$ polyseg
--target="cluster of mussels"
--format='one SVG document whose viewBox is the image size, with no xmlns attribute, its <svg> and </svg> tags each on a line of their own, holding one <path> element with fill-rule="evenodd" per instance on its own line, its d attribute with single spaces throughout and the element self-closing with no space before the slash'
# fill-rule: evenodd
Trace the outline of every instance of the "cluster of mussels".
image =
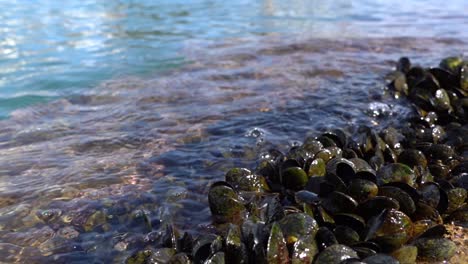
<svg viewBox="0 0 468 264">
<path fill-rule="evenodd" d="M 207 234 L 194 239 L 186 233 L 181 238 L 171 226 L 165 231 L 161 241 L 165 249 L 156 252 L 141 251 L 127 259 L 129 263 L 145 262 L 149 259 L 164 259 L 170 263 L 400 263 L 413 263 L 417 261 L 440 261 L 450 259 L 457 251 L 456 243 L 445 237 L 447 231 L 444 223 L 455 221 L 465 226 L 468 222 L 467 190 L 468 186 L 468 126 L 466 122 L 468 114 L 468 63 L 458 58 L 447 58 L 436 68 L 425 69 L 411 65 L 407 58 L 401 58 L 389 86 L 398 94 L 407 96 L 415 105 L 419 116 L 408 121 L 409 125 L 401 129 L 390 128 L 377 132 L 367 127 L 361 127 L 353 138 L 340 129 L 328 131 L 316 137 L 307 138 L 302 145 L 293 147 L 286 153 L 271 149 L 253 171 L 243 168 L 232 168 L 225 176 L 225 180 L 212 184 L 208 195 L 209 205 L 218 234 Z"/>
</svg>

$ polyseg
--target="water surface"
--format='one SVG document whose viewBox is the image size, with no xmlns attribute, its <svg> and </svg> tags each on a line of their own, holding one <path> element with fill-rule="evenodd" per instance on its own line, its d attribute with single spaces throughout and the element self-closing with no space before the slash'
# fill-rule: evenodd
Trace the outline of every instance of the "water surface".
<svg viewBox="0 0 468 264">
<path fill-rule="evenodd" d="M 0 118 L 7 118 L 13 110 L 82 92 L 97 85 L 102 81 L 121 76 L 147 75 L 181 66 L 188 61 L 183 51 L 191 50 L 196 43 L 240 37 L 251 37 L 274 34 L 296 38 L 330 38 L 335 39 L 373 37 L 444 37 L 467 38 L 468 34 L 465 28 L 468 23 L 468 2 L 461 0 L 450 0 L 442 2 L 434 0 L 393 2 L 389 1 L 361 1 L 341 0 L 333 1 L 311 0 L 294 0 L 290 1 L 270 0 L 215 1 L 211 0 L 160 0 L 156 1 L 142 0 L 79 0 L 66 1 L 44 0 L 35 1 L 19 0 L 15 1 L 0 1 Z"/>
</svg>

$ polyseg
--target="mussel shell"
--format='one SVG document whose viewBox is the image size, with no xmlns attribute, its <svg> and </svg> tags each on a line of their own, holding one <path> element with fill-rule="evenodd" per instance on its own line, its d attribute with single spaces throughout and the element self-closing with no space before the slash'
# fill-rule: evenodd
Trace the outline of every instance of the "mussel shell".
<svg viewBox="0 0 468 264">
<path fill-rule="evenodd" d="M 334 141 L 336 145 L 340 148 L 342 148 L 347 145 L 348 139 L 347 141 L 348 137 L 347 134 L 342 130 L 338 129 L 334 129 L 326 132 L 321 135 L 327 137 L 328 137 Z"/>
<path fill-rule="evenodd" d="M 316 154 L 314 158 L 319 158 L 325 161 L 326 163 L 333 158 L 333 156 L 332 152 L 328 149 L 325 148 L 316 153 Z"/>
<path fill-rule="evenodd" d="M 464 175 L 468 175 L 468 160 L 464 160 L 457 165 L 451 170 L 451 174 L 454 176 L 460 176 L 464 174 Z M 465 180 L 457 184 L 458 186 L 466 189 L 468 188 L 468 179 L 463 179 Z M 465 183 L 463 182 L 466 181 Z M 466 177 L 468 176 L 464 176 Z"/>
<path fill-rule="evenodd" d="M 398 201 L 400 208 L 401 211 L 408 215 L 409 215 L 413 214 L 416 210 L 416 206 L 413 199 L 412 199 L 410 195 L 401 189 L 393 186 L 381 186 L 378 191 L 380 196 L 385 196 L 390 197 Z"/>
<path fill-rule="evenodd" d="M 296 190 L 300 190 L 304 188 L 308 181 L 308 177 L 306 173 L 302 168 L 298 167 L 290 167 L 282 171 L 281 176 L 281 182 L 283 186 L 289 189 Z"/>
<path fill-rule="evenodd" d="M 313 215 L 314 219 L 318 222 L 319 226 L 323 226 L 332 227 L 335 225 L 335 222 L 333 218 L 325 210 L 320 204 L 319 206 L 315 206 L 313 213 Z"/>
<path fill-rule="evenodd" d="M 439 225 L 437 223 L 431 220 L 425 219 L 421 220 L 415 221 L 413 223 L 413 235 L 415 238 L 418 237 L 426 231 L 432 227 Z"/>
<path fill-rule="evenodd" d="M 213 255 L 208 259 L 203 263 L 205 264 L 224 264 L 225 262 L 225 253 L 223 252 L 217 252 L 217 253 Z"/>
<path fill-rule="evenodd" d="M 342 158 L 335 158 L 331 160 L 326 164 L 326 170 L 327 174 L 332 174 L 337 176 L 341 178 L 345 184 L 349 183 L 350 180 L 355 177 L 356 169 L 354 163 L 346 159 Z"/>
<path fill-rule="evenodd" d="M 443 222 L 442 218 L 440 214 L 437 209 L 426 204 L 422 202 L 418 202 L 416 206 L 416 210 L 414 214 L 412 216 L 413 221 L 424 220 L 428 219 L 429 220 L 433 221 L 439 224 L 442 224 Z"/>
<path fill-rule="evenodd" d="M 440 224 L 436 224 L 436 225 L 430 227 L 416 237 L 421 238 L 440 238 L 444 236 L 444 235 L 448 233 L 446 228 L 444 225 Z M 415 237 L 417 236 L 413 233 Z"/>
<path fill-rule="evenodd" d="M 285 211 L 280 201 L 279 196 L 279 195 L 275 194 L 277 195 L 268 196 L 266 202 L 267 206 L 262 220 L 264 220 L 267 224 L 272 223 L 276 221 L 278 221 L 284 217 L 285 213 Z"/>
<path fill-rule="evenodd" d="M 313 158 L 311 158 L 306 161 L 304 169 L 309 177 L 318 176 L 325 176 L 326 172 L 326 165 L 324 161 L 320 158 L 311 159 Z"/>
<path fill-rule="evenodd" d="M 327 247 L 326 249 L 319 253 L 314 263 L 317 264 L 324 264 L 337 263 L 337 264 L 347 259 L 354 258 L 358 258 L 356 251 L 349 247 L 341 244 L 337 244 Z"/>
<path fill-rule="evenodd" d="M 310 216 L 304 213 L 293 213 L 287 215 L 281 219 L 278 223 L 285 237 L 288 244 L 291 244 L 298 240 L 301 237 L 307 235 L 314 235 L 318 231 L 319 227 L 316 220 Z"/>
<path fill-rule="evenodd" d="M 244 221 L 241 229 L 242 235 L 243 240 L 248 250 L 249 263 L 266 263 L 266 247 L 268 236 L 267 230 L 264 223 L 260 222 L 254 223 L 250 218 Z"/>
<path fill-rule="evenodd" d="M 420 150 L 414 149 L 404 149 L 398 157 L 398 162 L 401 163 L 408 165 L 410 168 L 414 168 L 415 166 L 419 166 L 426 167 L 427 165 L 427 160 L 425 156 Z"/>
<path fill-rule="evenodd" d="M 410 195 L 414 202 L 417 203 L 420 199 L 420 195 L 417 189 L 405 183 L 401 182 L 393 182 L 382 185 L 384 186 L 389 186 L 396 187 L 404 191 L 409 195 Z"/>
<path fill-rule="evenodd" d="M 388 209 L 393 209 L 398 210 L 399 208 L 399 202 L 394 199 L 389 197 L 383 196 L 377 196 L 373 198 L 368 200 L 361 204 L 357 207 L 356 212 L 361 216 L 367 219 L 371 218 L 373 216 L 379 215 L 383 210 Z"/>
<path fill-rule="evenodd" d="M 382 252 L 382 250 L 381 246 L 374 242 L 370 241 L 361 241 L 354 244 L 353 243 L 353 247 L 369 248 L 370 249 L 377 253 Z"/>
<path fill-rule="evenodd" d="M 308 235 L 301 237 L 299 240 L 294 243 L 292 255 L 291 259 L 291 263 L 293 264 L 308 263 L 312 263 L 313 259 L 314 259 L 315 255 L 317 255 L 319 251 L 315 240 L 313 235 Z"/>
<path fill-rule="evenodd" d="M 370 256 L 362 260 L 366 263 L 369 264 L 399 264 L 400 262 L 393 257 L 389 255 L 381 254 L 375 254 L 377 255 Z"/>
<path fill-rule="evenodd" d="M 374 250 L 370 248 L 365 247 L 353 246 L 352 245 L 352 249 L 356 251 L 358 255 L 361 259 L 366 259 L 366 258 L 377 254 L 378 253 Z M 366 261 L 365 263 L 367 263 Z"/>
<path fill-rule="evenodd" d="M 463 188 L 454 188 L 448 191 L 447 190 L 448 202 L 448 206 L 447 213 L 450 213 L 456 210 L 462 206 L 465 202 L 467 198 L 467 190 Z"/>
<path fill-rule="evenodd" d="M 347 259 L 340 262 L 339 264 L 365 264 L 367 263 L 361 262 L 359 258 L 349 258 L 351 259 Z"/>
<path fill-rule="evenodd" d="M 318 249 L 321 251 L 330 246 L 335 244 L 339 244 L 334 234 L 329 228 L 325 227 L 320 227 L 315 236 L 315 239 L 317 242 Z"/>
<path fill-rule="evenodd" d="M 359 234 L 360 234 L 364 231 L 366 227 L 366 223 L 364 219 L 361 216 L 354 214 L 340 213 L 342 214 L 336 214 L 334 217 L 335 223 L 338 225 L 348 226 L 354 230 Z"/>
<path fill-rule="evenodd" d="M 456 154 L 452 147 L 449 146 L 444 144 L 432 144 L 428 151 L 429 153 L 429 158 L 432 160 L 440 160 L 443 162 L 453 158 Z"/>
<path fill-rule="evenodd" d="M 230 185 L 224 182 L 215 182 L 210 188 L 208 195 L 208 199 L 211 212 L 213 217 L 216 222 L 235 222 L 240 220 L 242 214 L 245 212 L 245 207 L 237 194 Z"/>
<path fill-rule="evenodd" d="M 463 63 L 463 62 L 462 58 L 458 57 L 449 57 L 442 59 L 439 65 L 440 68 L 445 70 L 454 74 L 457 74 L 460 67 Z"/>
<path fill-rule="evenodd" d="M 426 182 L 419 187 L 418 190 L 421 195 L 421 201 L 428 205 L 432 207 L 437 208 L 438 205 L 441 199 L 442 191 L 437 183 L 433 182 Z"/>
<path fill-rule="evenodd" d="M 468 206 L 466 203 L 465 205 L 456 210 L 452 213 L 450 215 L 447 219 L 447 221 L 453 221 L 461 225 L 468 225 Z"/>
<path fill-rule="evenodd" d="M 401 72 L 403 73 L 407 73 L 409 71 L 411 67 L 411 63 L 408 57 L 402 57 L 398 60 L 397 64 L 396 69 Z"/>
<path fill-rule="evenodd" d="M 268 263 L 285 263 L 289 262 L 289 255 L 287 245 L 283 235 L 283 233 L 278 223 L 273 223 L 267 245 L 267 259 Z"/>
<path fill-rule="evenodd" d="M 396 73 L 393 81 L 391 84 L 395 90 L 396 91 L 401 94 L 407 95 L 408 93 L 408 87 L 405 74 L 401 73 Z"/>
<path fill-rule="evenodd" d="M 309 191 L 315 193 L 319 194 L 319 196 L 324 197 L 335 190 L 336 189 L 334 185 L 326 180 L 325 177 L 310 177 L 304 189 Z"/>
<path fill-rule="evenodd" d="M 438 163 L 428 165 L 428 168 L 430 172 L 434 177 L 436 179 L 446 179 L 448 176 L 450 172 L 450 170 L 449 166 L 447 166 L 439 162 L 436 162 Z"/>
<path fill-rule="evenodd" d="M 255 170 L 255 174 L 261 175 L 265 177 L 268 181 L 270 183 L 274 183 L 278 185 L 279 185 L 280 181 L 280 177 L 275 165 L 272 161 L 265 159 L 264 159 L 260 161 Z M 272 190 L 276 192 L 276 189 Z"/>
<path fill-rule="evenodd" d="M 178 253 L 172 256 L 168 263 L 171 264 L 191 264 L 192 262 L 188 255 L 186 253 L 180 252 L 182 253 Z"/>
<path fill-rule="evenodd" d="M 468 93 L 468 64 L 464 63 L 466 64 L 462 66 L 460 70 L 460 86 L 461 90 L 467 93 Z"/>
<path fill-rule="evenodd" d="M 225 252 L 225 257 L 226 263 L 231 263 L 235 264 L 240 263 L 246 263 L 249 261 L 246 259 L 247 255 L 247 251 L 245 245 L 241 239 L 241 232 L 239 226 L 235 225 L 231 225 L 231 226 L 226 237 L 225 244 L 226 251 Z"/>
<path fill-rule="evenodd" d="M 379 185 L 385 184 L 391 182 L 402 182 L 406 183 L 411 186 L 413 186 L 415 182 L 416 178 L 414 172 L 411 168 L 404 164 L 398 163 L 393 163 L 384 166 L 379 170 L 377 172 L 377 180 Z"/>
<path fill-rule="evenodd" d="M 149 249 L 146 249 L 142 250 L 138 250 L 134 252 L 128 257 L 126 258 L 125 262 L 126 264 L 139 263 L 147 263 L 153 253 L 153 251 Z M 168 260 L 170 258 L 169 256 Z"/>
<path fill-rule="evenodd" d="M 439 111 L 451 111 L 451 104 L 449 95 L 445 89 L 438 89 L 435 93 L 433 98 L 431 99 L 431 103 L 436 110 Z"/>
<path fill-rule="evenodd" d="M 445 69 L 440 68 L 436 67 L 437 68 L 433 68 L 429 69 L 429 71 L 438 81 L 441 87 L 442 87 L 449 89 L 458 86 L 458 83 L 456 75 L 451 72 L 450 72 Z"/>
<path fill-rule="evenodd" d="M 415 263 L 417 258 L 418 252 L 418 251 L 417 247 L 409 245 L 405 245 L 389 254 L 401 263 L 409 263 L 407 264 Z"/>
<path fill-rule="evenodd" d="M 304 161 L 309 158 L 313 156 L 313 154 L 309 152 L 300 146 L 292 146 L 286 155 L 286 158 L 289 159 L 293 159 L 297 161 L 298 163 L 303 165 Z"/>
<path fill-rule="evenodd" d="M 354 212 L 354 211 L 358 205 L 357 201 L 352 198 L 351 196 L 347 195 L 344 193 L 336 191 L 335 191 L 331 193 L 326 197 L 326 198 L 322 200 L 322 205 L 326 211 L 333 215 L 340 213 L 350 213 Z"/>
<path fill-rule="evenodd" d="M 408 241 L 412 236 L 412 222 L 410 218 L 402 212 L 392 209 L 390 210 L 385 210 L 379 215 L 369 221 L 368 226 L 368 230 L 365 237 L 367 240 L 371 239 L 379 244 L 386 251 L 392 251 L 398 248 Z"/>
<path fill-rule="evenodd" d="M 326 182 L 332 186 L 332 190 L 334 190 L 342 192 L 346 192 L 346 184 L 343 180 L 343 179 L 336 175 L 331 173 L 327 173 L 325 177 L 326 181 Z M 322 191 L 323 190 L 319 191 L 322 192 Z"/>
<path fill-rule="evenodd" d="M 448 239 L 444 238 L 422 238 L 415 241 L 414 245 L 418 248 L 418 256 L 421 260 L 434 261 L 439 261 L 448 260 L 455 255 L 457 247 L 456 247 L 455 243 Z"/>
<path fill-rule="evenodd" d="M 193 247 L 191 251 L 191 254 L 195 263 L 202 263 L 207 259 L 208 259 L 212 252 L 211 250 L 211 246 L 213 242 L 217 239 L 217 236 L 212 234 L 208 234 L 198 237 L 193 243 Z"/>
<path fill-rule="evenodd" d="M 425 71 L 422 67 L 418 66 L 414 66 L 410 68 L 410 70 L 406 73 L 406 77 L 408 85 L 410 89 L 414 87 L 415 84 L 419 82 L 426 76 L 426 72 Z"/>
<path fill-rule="evenodd" d="M 263 176 L 254 174 L 249 170 L 245 168 L 231 168 L 226 174 L 225 178 L 226 182 L 230 184 L 232 187 L 238 191 L 249 191 L 260 192 L 266 190 L 268 190 L 268 186 Z"/>
<path fill-rule="evenodd" d="M 349 246 L 358 242 L 359 242 L 360 238 L 359 234 L 355 230 L 350 227 L 346 225 L 337 225 L 334 229 L 333 231 L 337 240 L 340 244 L 348 245 Z"/>
<path fill-rule="evenodd" d="M 312 137 L 309 137 L 305 139 L 303 144 L 301 147 L 305 150 L 314 155 L 322 149 L 324 148 L 323 144 L 319 141 Z"/>
<path fill-rule="evenodd" d="M 319 196 L 315 193 L 304 190 L 300 190 L 302 191 L 295 192 L 295 202 L 298 204 L 304 203 L 309 204 L 317 204 L 321 201 L 320 200 Z"/>
<path fill-rule="evenodd" d="M 154 251 L 151 255 L 147 261 L 147 263 L 168 263 L 172 257 L 176 254 L 176 250 L 172 248 L 159 248 L 155 250 Z"/>
<path fill-rule="evenodd" d="M 358 203 L 361 203 L 376 196 L 378 193 L 379 189 L 377 185 L 373 182 L 368 180 L 357 178 L 359 179 L 354 179 L 350 181 L 347 191 L 349 195 L 355 199 Z"/>
<path fill-rule="evenodd" d="M 321 142 L 324 147 L 325 148 L 332 147 L 336 147 L 337 145 L 335 141 L 331 138 L 327 136 L 323 135 L 320 136 L 316 139 Z"/>
</svg>

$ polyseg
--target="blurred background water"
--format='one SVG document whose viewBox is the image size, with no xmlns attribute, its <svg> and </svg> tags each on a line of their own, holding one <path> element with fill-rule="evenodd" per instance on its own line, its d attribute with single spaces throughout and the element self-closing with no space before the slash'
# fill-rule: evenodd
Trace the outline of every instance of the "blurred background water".
<svg viewBox="0 0 468 264">
<path fill-rule="evenodd" d="M 229 38 L 275 34 L 337 39 L 348 38 L 413 36 L 422 37 L 451 37 L 466 38 L 468 34 L 466 27 L 468 23 L 468 2 L 463 0 L 438 1 L 434 0 L 416 0 L 396 2 L 383 0 L 363 1 L 340 0 L 334 1 L 306 0 L 250 0 L 228 1 L 204 0 L 76 0 L 66 1 L 44 0 L 17 0 L 13 1 L 0 1 L 0 118 L 6 118 L 13 110 L 73 94 L 78 94 L 104 80 L 124 75 L 139 75 L 152 74 L 181 66 L 187 59 L 181 51 L 192 48 L 193 43 Z"/>
<path fill-rule="evenodd" d="M 468 32 L 468 2 L 463 0 L 389 1 L 247 0 L 233 1 L 167 0 L 82 0 L 78 1 L 32 0 L 0 1 L 0 150 L 0 262 L 45 263 L 120 263 L 134 251 L 145 246 L 151 231 L 155 232 L 165 223 L 172 223 L 180 230 L 194 234 L 211 231 L 211 218 L 206 195 L 211 183 L 222 179 L 227 169 L 237 166 L 252 168 L 270 147 L 285 151 L 308 135 L 313 136 L 329 128 L 339 127 L 352 134 L 361 124 L 375 128 L 406 125 L 402 121 L 411 114 L 411 106 L 403 99 L 396 99 L 386 93 L 384 76 L 392 70 L 398 57 L 408 56 L 416 63 L 425 66 L 436 66 L 442 57 L 467 54 Z M 143 214 L 151 224 L 150 228 L 142 219 Z"/>
</svg>

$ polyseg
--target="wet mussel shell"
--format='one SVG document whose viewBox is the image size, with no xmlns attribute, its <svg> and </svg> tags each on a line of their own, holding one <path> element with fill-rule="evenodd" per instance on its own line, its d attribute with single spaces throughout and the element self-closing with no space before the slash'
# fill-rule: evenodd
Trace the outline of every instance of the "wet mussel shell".
<svg viewBox="0 0 468 264">
<path fill-rule="evenodd" d="M 422 238 L 417 240 L 414 244 L 418 249 L 418 257 L 420 260 L 433 261 L 439 261 L 448 260 L 455 255 L 457 249 L 456 244 L 452 241 L 448 239 L 444 238 Z"/>
<path fill-rule="evenodd" d="M 391 253 L 392 256 L 401 263 L 415 263 L 417 258 L 418 252 L 417 246 L 405 245 Z"/>
<path fill-rule="evenodd" d="M 288 244 L 292 244 L 297 241 L 301 237 L 307 235 L 315 235 L 319 228 L 317 221 L 312 217 L 304 213 L 293 213 L 287 215 L 281 219 L 278 223 L 285 237 Z"/>
<path fill-rule="evenodd" d="M 239 196 L 235 191 L 232 186 L 225 182 L 215 182 L 210 188 L 208 195 L 208 200 L 211 212 L 215 222 L 238 222 L 242 216 L 245 211 L 245 207 Z"/>
<path fill-rule="evenodd" d="M 313 235 L 308 235 L 301 237 L 299 240 L 294 243 L 293 247 L 293 251 L 291 259 L 292 264 L 293 263 L 312 263 L 314 257 L 318 254 L 319 250 L 316 242 Z"/>
<path fill-rule="evenodd" d="M 392 256 L 383 254 L 376 254 L 371 256 L 370 256 L 363 259 L 363 262 L 369 264 L 399 264 L 400 262 Z"/>
<path fill-rule="evenodd" d="M 279 224 L 275 222 L 273 223 L 267 245 L 267 263 L 287 263 L 289 260 L 289 254 L 286 242 L 283 233 Z"/>
<path fill-rule="evenodd" d="M 341 225 L 346 226 L 351 228 L 359 234 L 362 234 L 366 227 L 366 224 L 365 219 L 360 216 L 355 214 L 345 213 L 339 213 L 341 214 L 337 214 L 333 217 L 336 225 Z"/>
<path fill-rule="evenodd" d="M 348 184 L 351 179 L 355 176 L 356 172 L 356 168 L 353 162 L 343 158 L 335 158 L 331 160 L 326 164 L 326 170 L 327 174 L 331 174 L 340 177 L 342 181 L 346 184 Z"/>
<path fill-rule="evenodd" d="M 226 174 L 225 178 L 226 182 L 230 184 L 235 190 L 240 191 L 246 191 L 261 192 L 269 189 L 269 188 L 264 177 L 260 175 L 254 174 L 249 170 L 245 168 L 231 168 Z"/>
<path fill-rule="evenodd" d="M 347 259 L 355 258 L 358 259 L 358 256 L 356 252 L 351 248 L 345 245 L 340 244 L 336 244 L 328 247 L 324 250 L 319 253 L 314 263 L 317 264 L 329 264 L 334 263 L 338 264 Z"/>
<path fill-rule="evenodd" d="M 296 190 L 300 190 L 304 188 L 308 181 L 308 177 L 307 174 L 302 168 L 298 167 L 288 167 L 281 172 L 281 182 L 283 186 L 289 189 Z"/>
<path fill-rule="evenodd" d="M 337 240 L 340 244 L 348 245 L 349 246 L 356 243 L 360 241 L 360 234 L 350 227 L 346 225 L 337 225 L 333 231 Z"/>
<path fill-rule="evenodd" d="M 383 250 L 390 252 L 400 247 L 408 241 L 412 236 L 413 231 L 412 228 L 412 222 L 410 218 L 402 212 L 397 210 L 391 209 L 390 210 L 386 209 L 382 213 L 375 217 L 369 220 L 368 225 L 368 229 L 364 240 L 371 240 L 379 244 Z"/>
<path fill-rule="evenodd" d="M 318 249 L 321 251 L 330 246 L 335 244 L 339 244 L 334 234 L 329 228 L 325 227 L 320 227 L 317 232 L 315 236 L 315 239 L 317 242 Z"/>
<path fill-rule="evenodd" d="M 416 210 L 416 206 L 411 196 L 403 190 L 397 187 L 391 186 L 381 186 L 378 190 L 380 196 L 383 196 L 390 197 L 398 201 L 399 205 L 401 211 L 408 215 L 412 215 Z"/>
<path fill-rule="evenodd" d="M 398 210 L 400 207 L 398 201 L 390 197 L 382 196 L 377 196 L 373 198 L 366 201 L 362 203 L 357 207 L 356 212 L 365 219 L 367 220 L 374 216 L 381 214 L 385 209 L 393 209 Z"/>
<path fill-rule="evenodd" d="M 361 203 L 375 197 L 378 194 L 379 190 L 378 186 L 373 182 L 368 180 L 357 178 L 359 179 L 355 179 L 351 180 L 348 186 L 347 190 L 348 194 L 352 197 L 359 203 Z"/>
<path fill-rule="evenodd" d="M 422 151 L 415 149 L 407 149 L 402 151 L 398 157 L 398 162 L 401 163 L 405 164 L 412 168 L 419 166 L 426 167 L 427 165 L 427 160 L 425 156 L 422 152 Z"/>
<path fill-rule="evenodd" d="M 415 184 L 416 177 L 413 170 L 405 164 L 399 163 L 394 163 L 383 166 L 380 170 L 377 171 L 377 179 L 379 186 L 390 182 L 403 182 L 411 186 Z"/>
<path fill-rule="evenodd" d="M 344 193 L 336 191 L 335 191 L 331 193 L 328 196 L 322 200 L 322 205 L 324 209 L 328 212 L 333 215 L 335 215 L 339 213 L 350 213 L 354 212 L 358 204 L 356 200 L 350 196 Z"/>
<path fill-rule="evenodd" d="M 226 252 L 225 250 L 226 263 L 247 263 L 247 255 L 248 257 L 247 250 L 245 245 L 241 239 L 241 232 L 239 226 L 235 225 L 231 225 L 225 240 L 225 246 Z"/>
</svg>

